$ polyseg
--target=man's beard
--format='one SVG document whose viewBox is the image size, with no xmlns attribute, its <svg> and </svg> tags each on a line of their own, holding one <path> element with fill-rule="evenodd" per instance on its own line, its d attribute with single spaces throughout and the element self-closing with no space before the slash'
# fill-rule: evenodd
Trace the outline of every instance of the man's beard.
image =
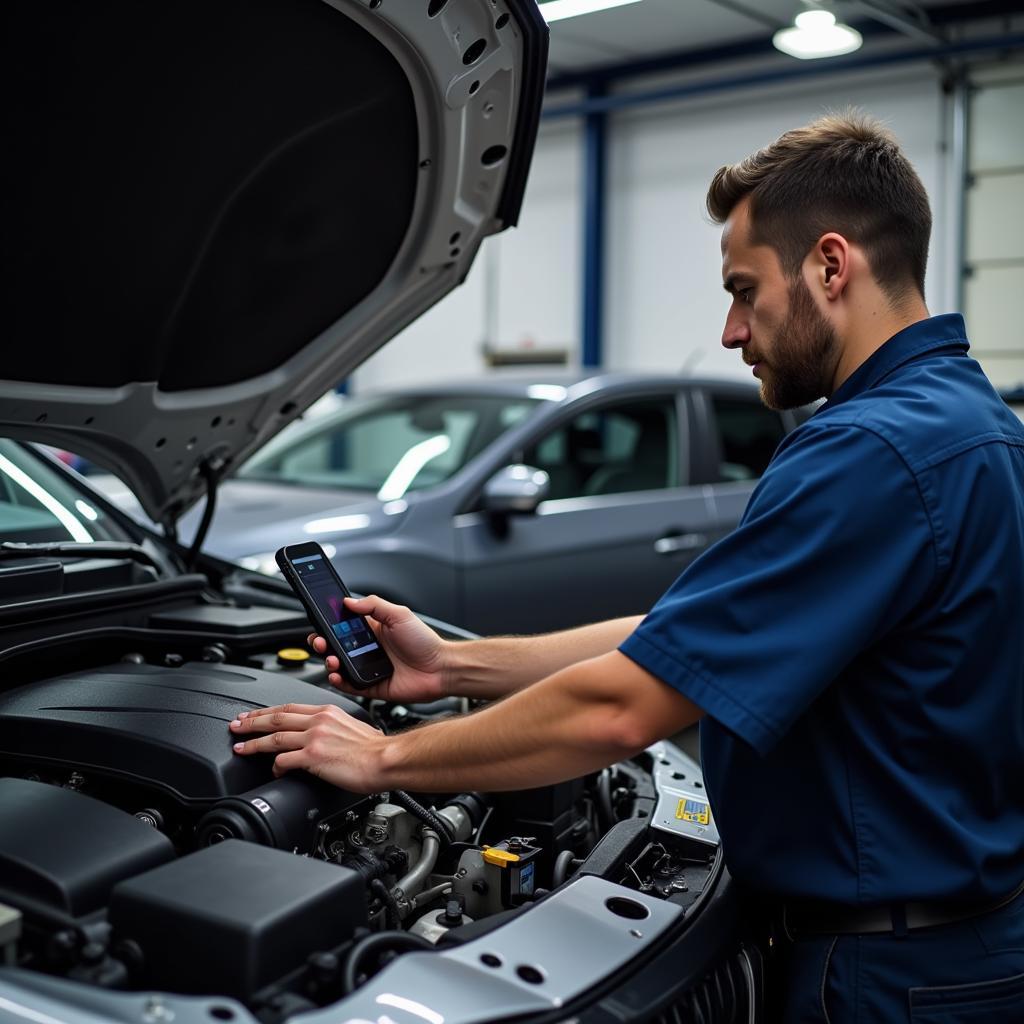
<svg viewBox="0 0 1024 1024">
<path fill-rule="evenodd" d="M 762 400 L 769 408 L 780 410 L 804 406 L 830 393 L 838 352 L 838 340 L 835 330 L 818 309 L 804 281 L 799 279 L 789 290 L 789 310 L 786 319 L 776 332 L 770 347 L 771 362 L 762 366 L 760 383 Z"/>
</svg>

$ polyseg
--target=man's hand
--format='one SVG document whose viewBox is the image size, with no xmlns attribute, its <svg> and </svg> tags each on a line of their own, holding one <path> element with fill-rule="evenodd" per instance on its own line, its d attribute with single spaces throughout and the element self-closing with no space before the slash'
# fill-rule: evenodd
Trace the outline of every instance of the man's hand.
<svg viewBox="0 0 1024 1024">
<path fill-rule="evenodd" d="M 287 704 L 241 714 L 229 726 L 236 739 L 233 749 L 237 754 L 274 753 L 273 775 L 278 777 L 291 770 L 301 769 L 356 794 L 378 791 L 380 754 L 386 739 L 380 732 L 333 705 Z M 251 735 L 258 738 L 242 739 Z"/>
<path fill-rule="evenodd" d="M 344 599 L 349 609 L 366 617 L 393 664 L 395 671 L 390 679 L 366 689 L 355 688 L 341 675 L 338 657 L 328 653 L 328 646 L 323 637 L 313 634 L 307 640 L 318 654 L 324 655 L 330 684 L 347 693 L 400 703 L 429 702 L 448 695 L 449 687 L 444 664 L 445 642 L 406 607 L 393 604 L 374 595 L 359 599 L 348 597 Z"/>
<path fill-rule="evenodd" d="M 238 755 L 263 752 L 275 754 L 274 775 L 299 768 L 355 793 L 403 789 L 417 792 L 500 791 L 541 786 L 583 775 L 639 752 L 655 740 L 690 725 L 702 715 L 701 709 L 617 650 L 563 670 L 480 711 L 385 736 L 334 706 L 286 705 L 240 714 L 230 725 Z M 242 740 L 249 733 L 259 738 Z"/>
</svg>

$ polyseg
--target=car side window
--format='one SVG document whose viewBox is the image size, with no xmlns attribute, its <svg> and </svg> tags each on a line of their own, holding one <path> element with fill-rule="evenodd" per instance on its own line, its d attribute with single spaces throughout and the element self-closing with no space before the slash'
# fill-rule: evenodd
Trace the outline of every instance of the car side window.
<svg viewBox="0 0 1024 1024">
<path fill-rule="evenodd" d="M 763 406 L 759 401 L 721 396 L 711 396 L 712 419 L 719 438 L 720 459 L 716 479 L 721 482 L 739 481 L 757 479 L 763 474 L 786 431 L 780 414 Z"/>
<path fill-rule="evenodd" d="M 551 432 L 523 453 L 523 462 L 548 472 L 550 483 L 549 500 L 669 488 L 680 484 L 675 400 L 667 397 L 663 399 L 635 401 L 607 406 L 582 413 Z"/>
</svg>

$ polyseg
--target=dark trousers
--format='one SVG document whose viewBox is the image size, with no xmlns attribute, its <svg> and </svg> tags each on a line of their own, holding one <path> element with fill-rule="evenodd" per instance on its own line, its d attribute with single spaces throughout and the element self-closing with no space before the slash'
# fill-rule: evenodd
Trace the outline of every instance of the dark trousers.
<svg viewBox="0 0 1024 1024">
<path fill-rule="evenodd" d="M 902 935 L 808 935 L 775 941 L 783 947 L 782 1021 L 791 1024 L 1024 1024 L 1024 894 L 1006 906 L 987 915 L 937 927 L 912 930 Z"/>
</svg>

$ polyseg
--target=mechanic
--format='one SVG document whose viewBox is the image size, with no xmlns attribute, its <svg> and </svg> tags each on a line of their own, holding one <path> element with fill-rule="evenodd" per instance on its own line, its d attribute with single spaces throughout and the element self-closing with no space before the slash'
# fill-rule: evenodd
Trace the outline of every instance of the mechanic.
<svg viewBox="0 0 1024 1024">
<path fill-rule="evenodd" d="M 638 752 L 700 719 L 703 769 L 729 868 L 736 879 L 780 907 L 788 953 L 785 1019 L 795 1021 L 1024 1021 L 1024 430 L 971 359 L 960 315 L 928 316 L 923 288 L 931 218 L 924 186 L 889 133 L 866 117 L 851 115 L 822 118 L 714 175 L 706 205 L 722 233 L 723 280 L 731 301 L 722 341 L 754 368 L 766 405 L 788 409 L 827 397 L 809 420 L 783 440 L 736 530 L 691 565 L 645 618 L 615 620 L 544 637 L 445 642 L 407 610 L 374 597 L 349 601 L 353 610 L 369 616 L 397 667 L 394 677 L 368 695 L 400 702 L 454 695 L 500 700 L 473 714 L 387 736 L 331 707 L 287 705 L 241 715 L 231 725 L 238 753 L 274 752 L 276 774 L 302 768 L 354 792 L 496 790 L 537 786 L 588 773 Z M 328 656 L 331 683 L 348 689 Z"/>
</svg>

